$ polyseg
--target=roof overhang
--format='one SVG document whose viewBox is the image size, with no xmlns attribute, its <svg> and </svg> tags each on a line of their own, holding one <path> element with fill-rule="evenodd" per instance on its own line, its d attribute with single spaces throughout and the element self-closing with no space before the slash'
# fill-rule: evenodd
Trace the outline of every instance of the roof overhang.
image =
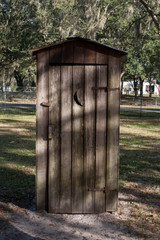
<svg viewBox="0 0 160 240">
<path fill-rule="evenodd" d="M 87 38 L 75 37 L 71 37 L 73 38 L 67 38 L 67 40 L 62 41 L 51 44 L 50 45 L 44 46 L 37 48 L 33 48 L 35 49 L 30 50 L 33 54 L 34 55 L 40 51 L 44 50 L 48 48 L 51 48 L 55 46 L 61 45 L 65 43 L 76 41 L 82 41 L 90 43 L 94 45 L 101 46 L 103 48 L 112 50 L 118 52 L 123 55 L 126 55 L 127 53 L 126 51 L 117 49 L 117 48 L 112 47 L 108 45 L 94 41 Z"/>
</svg>

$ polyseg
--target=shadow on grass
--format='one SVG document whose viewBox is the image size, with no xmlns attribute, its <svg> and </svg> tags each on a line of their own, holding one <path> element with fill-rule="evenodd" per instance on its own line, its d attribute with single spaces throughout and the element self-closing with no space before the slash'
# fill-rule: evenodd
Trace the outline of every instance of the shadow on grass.
<svg viewBox="0 0 160 240">
<path fill-rule="evenodd" d="M 0 139 L 0 186 L 1 192 L 0 197 L 0 201 L 7 202 L 11 202 L 21 207 L 29 208 L 33 205 L 33 201 L 35 196 L 35 167 L 36 163 L 35 150 L 35 128 L 34 123 L 28 124 L 24 121 L 24 124 L 22 121 L 14 120 L 10 114 L 14 114 L 14 112 L 6 110 L 9 112 L 9 115 L 2 115 L 7 118 L 1 120 L 0 134 L 1 132 Z M 28 115 L 29 110 L 23 110 L 22 112 L 20 108 L 20 113 L 18 117 L 23 116 L 25 120 Z M 30 114 L 34 116 L 34 110 Z M 4 129 L 3 124 L 7 124 Z M 22 114 L 26 114 L 26 118 L 24 115 Z M 11 122 L 13 125 L 10 126 Z M 32 119 L 32 116 L 29 117 Z"/>
<path fill-rule="evenodd" d="M 160 177 L 154 173 L 156 172 L 154 171 L 160 172 L 160 167 L 159 160 L 160 156 L 159 149 L 159 140 L 156 138 L 148 138 L 148 136 L 144 137 L 140 137 L 130 134 L 130 138 L 128 138 L 128 135 L 121 135 L 121 145 L 122 143 L 120 154 L 120 176 L 122 180 L 138 181 L 141 179 L 142 182 L 149 185 L 156 185 L 160 184 Z"/>
<path fill-rule="evenodd" d="M 35 181 L 34 174 L 31 174 L 26 168 L 35 166 L 35 154 L 34 150 L 35 128 L 26 125 L 25 128 L 34 133 L 27 135 L 24 133 L 19 134 L 9 130 L 7 130 L 8 134 L 5 134 L 6 130 L 2 129 L 3 135 L 1 135 L 0 148 L 1 146 L 1 157 L 0 155 L 1 163 L 0 176 L 1 196 L 0 200 L 4 202 L 11 202 L 21 207 L 30 208 L 33 203 Z M 120 178 L 124 181 L 129 181 L 137 183 L 142 183 L 147 186 L 156 186 L 159 184 L 159 180 L 158 176 L 154 174 L 154 171 L 160 171 L 157 145 L 151 144 L 157 142 L 158 138 L 139 137 L 129 133 L 129 139 L 127 135 L 122 135 L 121 143 L 122 143 L 120 167 Z M 137 198 L 134 201 L 150 204 L 151 203 L 157 207 L 158 205 L 158 195 L 153 193 L 144 193 L 139 190 L 141 189 L 128 189 L 122 186 L 121 191 L 131 194 Z M 102 223 L 110 232 L 110 228 L 105 219 Z M 64 220 L 65 225 L 71 226 L 76 229 L 76 224 L 71 224 Z M 66 233 L 57 229 L 57 234 L 66 234 Z M 41 229 L 41 224 L 37 224 L 36 229 Z M 25 108 L 23 114 L 29 115 Z M 80 229 L 84 228 L 83 224 L 77 227 Z M 28 220 L 28 224 L 32 225 L 32 220 Z M 115 224 L 115 231 L 117 231 L 118 224 Z M 53 221 L 58 221 L 56 217 L 53 217 Z M 12 164 L 13 164 L 17 167 L 12 169 Z M 18 167 L 22 167 L 24 164 L 24 170 Z M 17 127 L 18 129 L 18 121 L 16 121 Z M 12 121 L 9 119 L 8 124 Z M 3 120 L 7 123 L 7 119 Z M 89 227 L 86 231 L 90 231 Z M 16 114 L 11 111 L 11 114 Z M 128 200 L 124 199 L 122 200 L 126 201 Z M 69 234 L 68 237 L 72 237 Z M 17 113 L 20 111 L 19 108 Z M 48 225 L 45 223 L 47 228 Z"/>
<path fill-rule="evenodd" d="M 121 115 L 122 121 L 123 126 L 129 125 L 130 129 L 127 133 L 121 134 L 120 139 L 121 146 L 120 155 L 120 179 L 125 183 L 130 182 L 137 184 L 139 184 L 137 189 L 135 184 L 134 187 L 130 188 L 125 186 L 125 184 L 121 187 L 120 191 L 129 194 L 133 195 L 133 201 L 140 203 L 144 203 L 148 204 L 150 203 L 156 207 L 160 208 L 160 204 L 159 195 L 154 191 L 160 184 L 160 155 L 159 151 L 160 143 L 158 136 L 154 137 L 154 127 L 159 127 L 159 120 L 160 114 L 154 113 L 151 120 L 148 116 L 148 114 L 146 114 L 147 117 L 143 117 L 142 119 L 134 118 L 130 116 L 125 116 Z M 135 129 L 135 125 L 137 127 L 136 131 L 132 132 L 132 125 Z M 138 130 L 140 126 L 141 128 L 141 135 L 138 135 Z M 148 192 L 149 187 L 153 189 L 152 193 Z M 146 130 L 148 133 L 146 136 L 142 135 Z M 156 135 L 158 133 L 157 128 L 155 131 Z M 149 131 L 153 134 L 149 135 Z M 125 201 L 131 201 L 130 199 Z M 146 191 L 144 190 L 146 187 Z"/>
<path fill-rule="evenodd" d="M 158 119 L 160 116 L 160 112 L 141 112 L 140 108 L 139 111 L 121 111 L 120 115 L 121 119 L 126 119 L 130 118 L 137 119 L 140 121 L 145 120 L 145 121 L 153 119 Z"/>
<path fill-rule="evenodd" d="M 0 107 L 0 114 L 10 115 L 13 116 L 11 115 L 16 115 L 31 116 L 35 116 L 36 110 L 37 109 L 31 108 L 8 108 Z"/>
<path fill-rule="evenodd" d="M 33 202 L 35 197 L 35 176 L 31 174 L 27 174 L 23 171 L 21 170 L 2 167 L 0 169 L 0 183 L 1 181 L 0 188 L 0 193 L 1 191 L 0 197 L 0 201 L 5 202 L 10 202 L 19 206 L 19 207 L 30 208 L 33 206 Z"/>
<path fill-rule="evenodd" d="M 1 130 L 0 131 L 2 132 L 4 131 L 4 135 L 1 135 L 0 138 L 0 143 L 1 157 L 0 155 L 1 161 L 4 160 L 4 162 L 12 164 L 14 163 L 15 164 L 21 165 L 25 167 L 29 166 L 31 167 L 35 166 L 36 162 L 35 150 L 35 136 L 30 136 L 29 134 L 27 135 L 18 135 L 18 133 L 16 137 L 15 133 L 9 130 L 7 130 L 7 134 L 5 134 L 5 130 Z"/>
</svg>

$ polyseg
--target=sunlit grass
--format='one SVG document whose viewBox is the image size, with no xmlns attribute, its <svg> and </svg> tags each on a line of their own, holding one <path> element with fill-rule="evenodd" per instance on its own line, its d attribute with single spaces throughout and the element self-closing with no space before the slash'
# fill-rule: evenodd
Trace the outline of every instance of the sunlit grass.
<svg viewBox="0 0 160 240">
<path fill-rule="evenodd" d="M 142 235 L 148 234 L 153 235 L 157 237 L 159 226 L 160 228 L 160 208 L 159 210 L 160 202 L 160 150 L 160 113 L 145 113 L 140 117 L 137 112 L 127 114 L 122 112 L 121 115 L 121 124 L 120 147 L 120 190 L 129 193 L 129 204 L 131 207 L 131 213 L 130 220 L 128 219 L 129 225 L 135 226 Z"/>
<path fill-rule="evenodd" d="M 21 196 L 21 192 L 29 191 L 29 188 L 33 190 L 35 186 L 35 164 L 36 166 L 35 157 L 35 109 L 9 109 L 3 110 L 5 109 L 0 108 L 0 146 L 1 150 L 0 165 L 0 186 L 2 189 L 7 188 L 7 191 L 17 192 L 17 190 Z M 19 192 L 18 189 L 22 189 Z"/>
</svg>

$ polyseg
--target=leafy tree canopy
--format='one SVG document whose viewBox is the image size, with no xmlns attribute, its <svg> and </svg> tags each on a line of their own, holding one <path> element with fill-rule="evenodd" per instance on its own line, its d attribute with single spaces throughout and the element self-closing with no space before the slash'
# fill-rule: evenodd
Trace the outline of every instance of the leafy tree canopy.
<svg viewBox="0 0 160 240">
<path fill-rule="evenodd" d="M 29 49 L 39 46 L 52 43 L 58 40 L 64 39 L 70 36 L 80 36 L 90 38 L 128 51 L 128 55 L 125 67 L 125 75 L 127 79 L 136 78 L 144 79 L 149 77 L 160 78 L 160 58 L 160 46 L 159 42 L 160 30 L 160 0 L 150 1 L 152 0 L 135 0 L 131 1 L 117 0 L 32 0 L 1 0 L 0 3 L 0 71 L 3 76 L 7 72 L 17 78 L 21 78 L 23 86 L 24 82 L 31 84 L 35 81 L 35 68 L 30 56 Z"/>
</svg>

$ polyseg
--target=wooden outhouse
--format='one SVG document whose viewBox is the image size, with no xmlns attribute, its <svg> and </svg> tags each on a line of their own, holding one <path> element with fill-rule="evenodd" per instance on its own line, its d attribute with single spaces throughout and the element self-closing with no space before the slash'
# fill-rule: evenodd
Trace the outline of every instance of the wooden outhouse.
<svg viewBox="0 0 160 240">
<path fill-rule="evenodd" d="M 121 64 L 126 52 L 111 47 L 91 40 L 75 37 L 52 45 L 39 48 L 32 50 L 33 58 L 37 60 L 37 107 L 36 109 L 37 121 L 36 153 L 37 159 L 36 192 L 37 202 L 37 209 L 55 213 L 99 213 L 107 211 L 114 211 L 117 209 L 118 191 L 118 172 L 119 150 L 119 126 L 120 104 L 120 84 Z"/>
</svg>

